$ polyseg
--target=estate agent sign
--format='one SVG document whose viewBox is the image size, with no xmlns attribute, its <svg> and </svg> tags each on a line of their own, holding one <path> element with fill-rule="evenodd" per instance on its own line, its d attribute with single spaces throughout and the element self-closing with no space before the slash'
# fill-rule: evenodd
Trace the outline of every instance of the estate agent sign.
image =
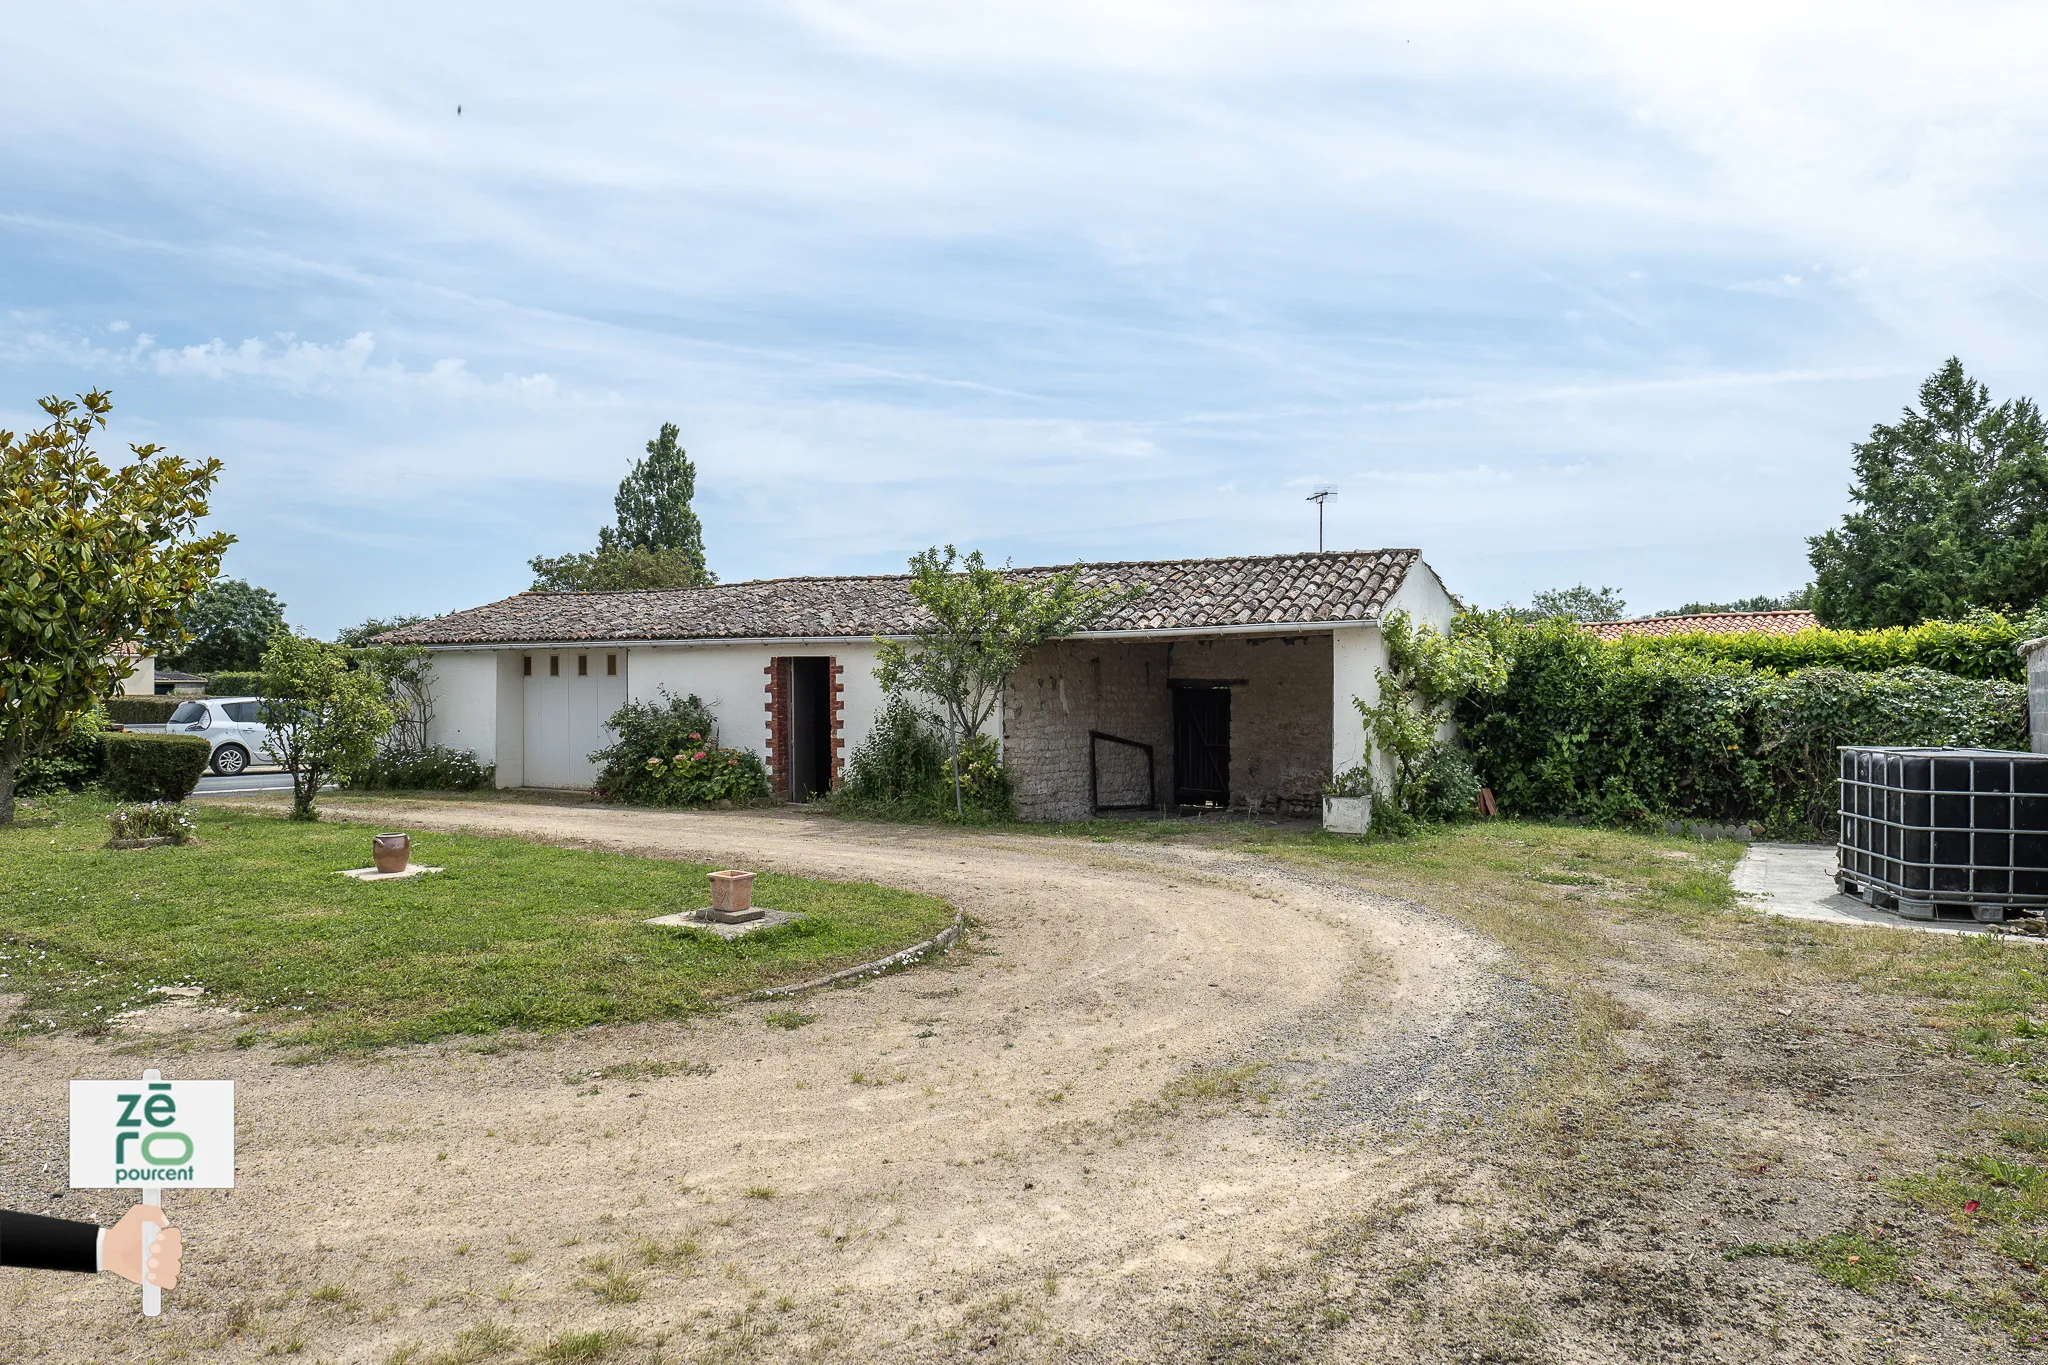
<svg viewBox="0 0 2048 1365">
<path fill-rule="evenodd" d="M 231 1188 L 234 1184 L 234 1145 L 233 1082 L 205 1080 L 166 1081 L 152 1069 L 140 1080 L 75 1080 L 70 1083 L 70 1187 L 75 1188 L 136 1188 L 143 1204 L 160 1205 L 162 1188 Z M 158 1288 L 144 1284 L 144 1313 L 154 1316 L 161 1310 Z M 145 1265 L 156 1227 L 145 1223 L 143 1253 Z"/>
</svg>

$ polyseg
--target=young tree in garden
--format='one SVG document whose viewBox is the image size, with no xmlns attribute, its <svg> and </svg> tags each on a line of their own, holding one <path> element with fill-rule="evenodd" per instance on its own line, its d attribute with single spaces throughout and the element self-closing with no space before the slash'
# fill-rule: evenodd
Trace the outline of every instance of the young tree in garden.
<svg viewBox="0 0 2048 1365">
<path fill-rule="evenodd" d="M 679 444 L 679 428 L 664 423 L 657 438 L 647 443 L 645 458 L 635 463 L 615 494 L 616 525 L 600 529 L 597 550 L 529 560 L 535 576 L 532 591 L 625 591 L 695 586 L 717 581 L 707 568 L 700 521 L 692 507 L 697 471 Z"/>
<path fill-rule="evenodd" d="M 40 401 L 50 425 L 21 437 L 0 430 L 0 825 L 13 821 L 15 776 L 23 760 L 55 746 L 98 700 L 117 690 L 125 671 L 113 658 L 126 642 L 172 648 L 184 642 L 177 615 L 214 576 L 233 536 L 196 534 L 221 466 L 217 459 L 196 463 L 165 455 L 154 445 L 131 446 L 135 462 L 115 468 L 102 462 L 90 447 L 92 433 L 105 425 L 112 398 L 97 389 L 74 402 L 53 396 Z"/>
<path fill-rule="evenodd" d="M 952 735 L 956 810 L 961 808 L 959 761 L 961 746 L 974 740 L 997 706 L 1005 681 L 1030 651 L 1051 639 L 1083 627 L 1109 607 L 1135 593 L 1082 589 L 1079 566 L 1035 578 L 988 566 L 978 550 L 961 557 L 950 544 L 942 552 L 933 548 L 911 557 L 909 592 L 932 618 L 908 642 L 882 641 L 876 675 L 886 692 L 918 692 L 941 703 Z"/>
<path fill-rule="evenodd" d="M 680 550 L 650 550 L 643 547 L 623 548 L 613 543 L 594 552 L 577 552 L 554 557 L 535 557 L 528 562 L 535 576 L 530 590 L 538 592 L 601 591 L 637 591 L 699 586 L 711 580 Z"/>
<path fill-rule="evenodd" d="M 255 670 L 271 635 L 285 624 L 284 605 L 271 590 L 251 585 L 245 580 L 220 578 L 208 585 L 178 617 L 190 641 L 178 654 L 162 656 L 163 664 L 197 673 Z"/>
<path fill-rule="evenodd" d="M 1919 387 L 1919 408 L 1906 408 L 1897 424 L 1873 426 L 1869 439 L 1852 447 L 1856 476 L 1849 492 L 1854 505 L 1837 528 L 1809 540 L 1809 559 L 1816 573 L 1813 609 L 1830 626 L 1869 628 L 1960 618 L 1976 607 L 2027 609 L 2048 597 L 2048 431 L 2034 402 L 2018 397 L 1993 406 L 1985 386 L 1971 379 L 1953 356 Z"/>
<path fill-rule="evenodd" d="M 263 679 L 260 715 L 275 736 L 271 749 L 293 776 L 293 820 L 317 820 L 315 804 L 319 789 L 330 779 L 346 781 L 368 769 L 375 760 L 378 741 L 397 719 L 382 681 L 373 670 L 351 667 L 349 649 L 282 629 L 273 635 L 261 661 Z"/>
</svg>

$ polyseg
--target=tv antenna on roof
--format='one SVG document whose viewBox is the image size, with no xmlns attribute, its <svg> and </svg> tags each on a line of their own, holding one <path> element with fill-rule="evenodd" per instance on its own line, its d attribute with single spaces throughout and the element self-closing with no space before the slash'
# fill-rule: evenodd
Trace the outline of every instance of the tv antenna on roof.
<svg viewBox="0 0 2048 1365">
<path fill-rule="evenodd" d="M 1304 500 L 1316 503 L 1318 510 L 1318 553 L 1324 550 L 1324 504 L 1328 498 L 1335 495 L 1337 491 L 1334 487 L 1320 487 Z"/>
</svg>

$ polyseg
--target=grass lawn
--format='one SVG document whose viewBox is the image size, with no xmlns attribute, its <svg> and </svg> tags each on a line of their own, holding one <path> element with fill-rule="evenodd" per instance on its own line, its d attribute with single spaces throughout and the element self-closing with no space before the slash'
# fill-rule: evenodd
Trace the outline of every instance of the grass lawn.
<svg viewBox="0 0 2048 1365">
<path fill-rule="evenodd" d="M 0 991 L 25 995 L 14 1028 L 105 1031 L 109 1017 L 153 1000 L 152 987 L 191 984 L 252 1013 L 252 1038 L 325 1054 L 511 1028 L 544 1031 L 691 1014 L 707 999 L 868 961 L 932 935 L 952 920 L 952 908 L 936 898 L 876 886 L 763 874 L 755 886 L 756 902 L 806 917 L 729 943 L 709 935 L 644 925 L 642 919 L 708 904 L 707 865 L 545 847 L 517 839 L 431 833 L 415 837 L 413 860 L 447 871 L 401 882 L 361 883 L 334 874 L 367 863 L 373 826 L 349 823 L 296 824 L 274 815 L 196 807 L 198 845 L 125 852 L 106 850 L 105 806 L 83 799 L 42 801 L 0 834 Z"/>
</svg>

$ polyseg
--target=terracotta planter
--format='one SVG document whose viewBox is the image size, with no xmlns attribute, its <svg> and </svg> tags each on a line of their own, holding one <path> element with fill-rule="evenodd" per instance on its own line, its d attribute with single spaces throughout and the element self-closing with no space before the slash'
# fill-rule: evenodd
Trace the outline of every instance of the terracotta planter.
<svg viewBox="0 0 2048 1365">
<path fill-rule="evenodd" d="M 740 922 L 760 917 L 762 912 L 753 908 L 751 897 L 755 873 L 736 870 L 722 870 L 709 874 L 712 899 L 710 918 L 724 922 Z"/>
<path fill-rule="evenodd" d="M 409 863 L 410 847 L 410 836 L 405 833 L 390 833 L 373 836 L 373 861 L 377 871 L 381 873 L 393 873 L 405 871 Z"/>
</svg>

